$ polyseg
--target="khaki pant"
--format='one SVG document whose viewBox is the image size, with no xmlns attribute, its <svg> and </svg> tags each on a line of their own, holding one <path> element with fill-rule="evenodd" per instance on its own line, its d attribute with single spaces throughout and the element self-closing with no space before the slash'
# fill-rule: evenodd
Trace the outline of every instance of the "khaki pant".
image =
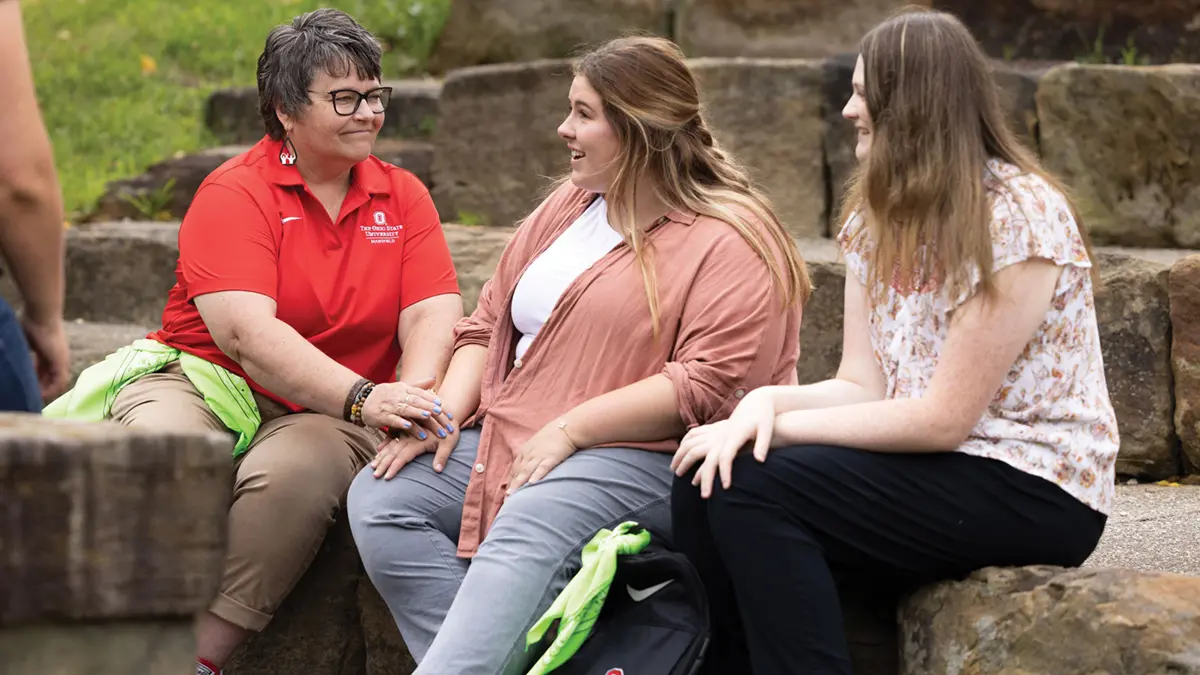
<svg viewBox="0 0 1200 675">
<path fill-rule="evenodd" d="M 227 557 L 220 591 L 210 609 L 218 617 L 249 630 L 261 631 L 313 560 L 357 472 L 370 461 L 383 434 L 315 413 L 288 414 L 285 408 L 265 397 L 256 396 L 263 423 L 248 449 L 236 462 L 232 504 L 229 512 Z M 110 414 L 115 421 L 130 427 L 204 431 L 209 430 L 227 431 L 176 363 L 157 373 L 145 376 L 121 389 Z"/>
</svg>

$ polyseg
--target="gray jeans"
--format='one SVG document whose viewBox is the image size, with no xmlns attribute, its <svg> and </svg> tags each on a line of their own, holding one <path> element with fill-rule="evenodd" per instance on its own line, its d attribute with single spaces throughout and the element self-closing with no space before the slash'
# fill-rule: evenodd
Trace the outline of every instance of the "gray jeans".
<svg viewBox="0 0 1200 675">
<path fill-rule="evenodd" d="M 536 484 L 526 485 L 506 500 L 473 560 L 456 557 L 456 544 L 465 492 L 478 447 L 479 431 L 463 430 L 460 440 L 441 475 L 432 470 L 432 454 L 419 456 L 389 481 L 374 478 L 370 466 L 359 474 L 350 488 L 347 507 L 352 531 L 368 575 L 388 605 L 421 675 L 512 675 L 526 672 L 538 654 L 536 648 L 524 651 L 524 635 L 579 569 L 581 548 L 600 530 L 631 519 L 658 532 L 670 532 L 669 496 L 673 477 L 669 454 L 626 448 L 585 449 L 567 459 Z"/>
</svg>

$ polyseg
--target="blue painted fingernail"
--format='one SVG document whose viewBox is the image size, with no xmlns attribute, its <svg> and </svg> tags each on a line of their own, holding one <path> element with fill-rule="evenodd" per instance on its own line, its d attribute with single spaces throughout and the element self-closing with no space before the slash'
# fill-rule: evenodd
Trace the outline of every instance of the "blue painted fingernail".
<svg viewBox="0 0 1200 675">
<path fill-rule="evenodd" d="M 452 420 L 454 419 L 452 415 L 449 411 L 446 411 L 445 414 L 447 418 L 447 419 Z"/>
<path fill-rule="evenodd" d="M 440 438 L 444 438 L 447 436 L 446 435 L 443 431 L 439 430 L 438 431 L 437 433 Z"/>
<path fill-rule="evenodd" d="M 440 405 L 440 404 L 433 410 L 434 414 L 441 414 L 442 412 Z"/>
<path fill-rule="evenodd" d="M 441 406 L 442 401 L 441 403 L 440 399 L 435 399 L 434 403 L 438 406 Z"/>
<path fill-rule="evenodd" d="M 447 431 L 451 433 L 455 432 L 454 431 L 454 426 L 452 425 L 447 425 Z"/>
<path fill-rule="evenodd" d="M 424 417 L 428 417 L 430 416 L 430 412 L 428 411 L 422 411 L 423 418 Z"/>
</svg>

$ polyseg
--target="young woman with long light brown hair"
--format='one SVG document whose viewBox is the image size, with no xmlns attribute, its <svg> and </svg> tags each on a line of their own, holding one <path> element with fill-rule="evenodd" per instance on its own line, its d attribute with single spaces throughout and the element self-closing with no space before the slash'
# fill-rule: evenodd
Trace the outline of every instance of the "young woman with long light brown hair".
<svg viewBox="0 0 1200 675">
<path fill-rule="evenodd" d="M 454 357 L 438 393 L 443 407 L 467 427 L 443 442 L 402 439 L 384 448 L 351 488 L 348 505 L 354 536 L 371 579 L 388 604 L 421 674 L 489 675 L 526 671 L 530 658 L 521 639 L 578 568 L 581 548 L 600 530 L 632 519 L 665 538 L 670 524 L 671 455 L 688 428 L 726 418 L 744 394 L 757 386 L 795 383 L 800 308 L 811 287 L 800 255 L 766 200 L 713 138 L 701 112 L 696 84 L 675 44 L 660 39 L 623 37 L 581 58 L 568 94 L 569 114 L 558 130 L 572 159 L 570 176 L 520 225 L 471 317 L 458 324 Z"/>
<path fill-rule="evenodd" d="M 748 393 L 728 420 L 689 431 L 672 462 L 678 477 L 672 497 L 674 540 L 694 560 L 709 591 L 714 633 L 705 673 L 848 675 L 852 673 L 833 573 L 857 573 L 914 584 L 955 577 L 989 565 L 1080 565 L 1095 549 L 1112 503 L 1118 432 L 1105 381 L 1093 296 L 1093 262 L 1084 230 L 1062 189 L 1007 127 L 985 56 L 967 29 L 950 14 L 913 10 L 896 15 L 865 35 L 844 115 L 859 130 L 856 153 L 861 165 L 846 197 L 844 227 L 838 237 L 847 265 L 842 363 L 834 379 L 801 386 L 767 387 Z"/>
</svg>

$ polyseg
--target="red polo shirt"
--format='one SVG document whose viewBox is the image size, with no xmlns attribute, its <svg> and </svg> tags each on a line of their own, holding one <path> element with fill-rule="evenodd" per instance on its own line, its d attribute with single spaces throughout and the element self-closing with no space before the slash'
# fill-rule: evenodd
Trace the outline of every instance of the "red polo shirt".
<svg viewBox="0 0 1200 675">
<path fill-rule="evenodd" d="M 371 156 L 353 167 L 350 187 L 335 223 L 307 187 L 296 168 L 279 163 L 280 142 L 265 138 L 247 152 L 226 162 L 203 181 L 181 225 L 176 279 L 163 314 L 162 328 L 148 337 L 216 363 L 244 377 L 246 373 L 217 347 L 192 301 L 196 296 L 221 291 L 250 291 L 274 298 L 278 317 L 332 359 L 374 382 L 394 382 L 401 351 L 397 336 L 400 311 L 431 296 L 459 293 L 454 267 L 433 201 L 424 185 L 413 174 Z M 246 378 L 250 386 L 296 411 L 301 409 Z"/>
</svg>

